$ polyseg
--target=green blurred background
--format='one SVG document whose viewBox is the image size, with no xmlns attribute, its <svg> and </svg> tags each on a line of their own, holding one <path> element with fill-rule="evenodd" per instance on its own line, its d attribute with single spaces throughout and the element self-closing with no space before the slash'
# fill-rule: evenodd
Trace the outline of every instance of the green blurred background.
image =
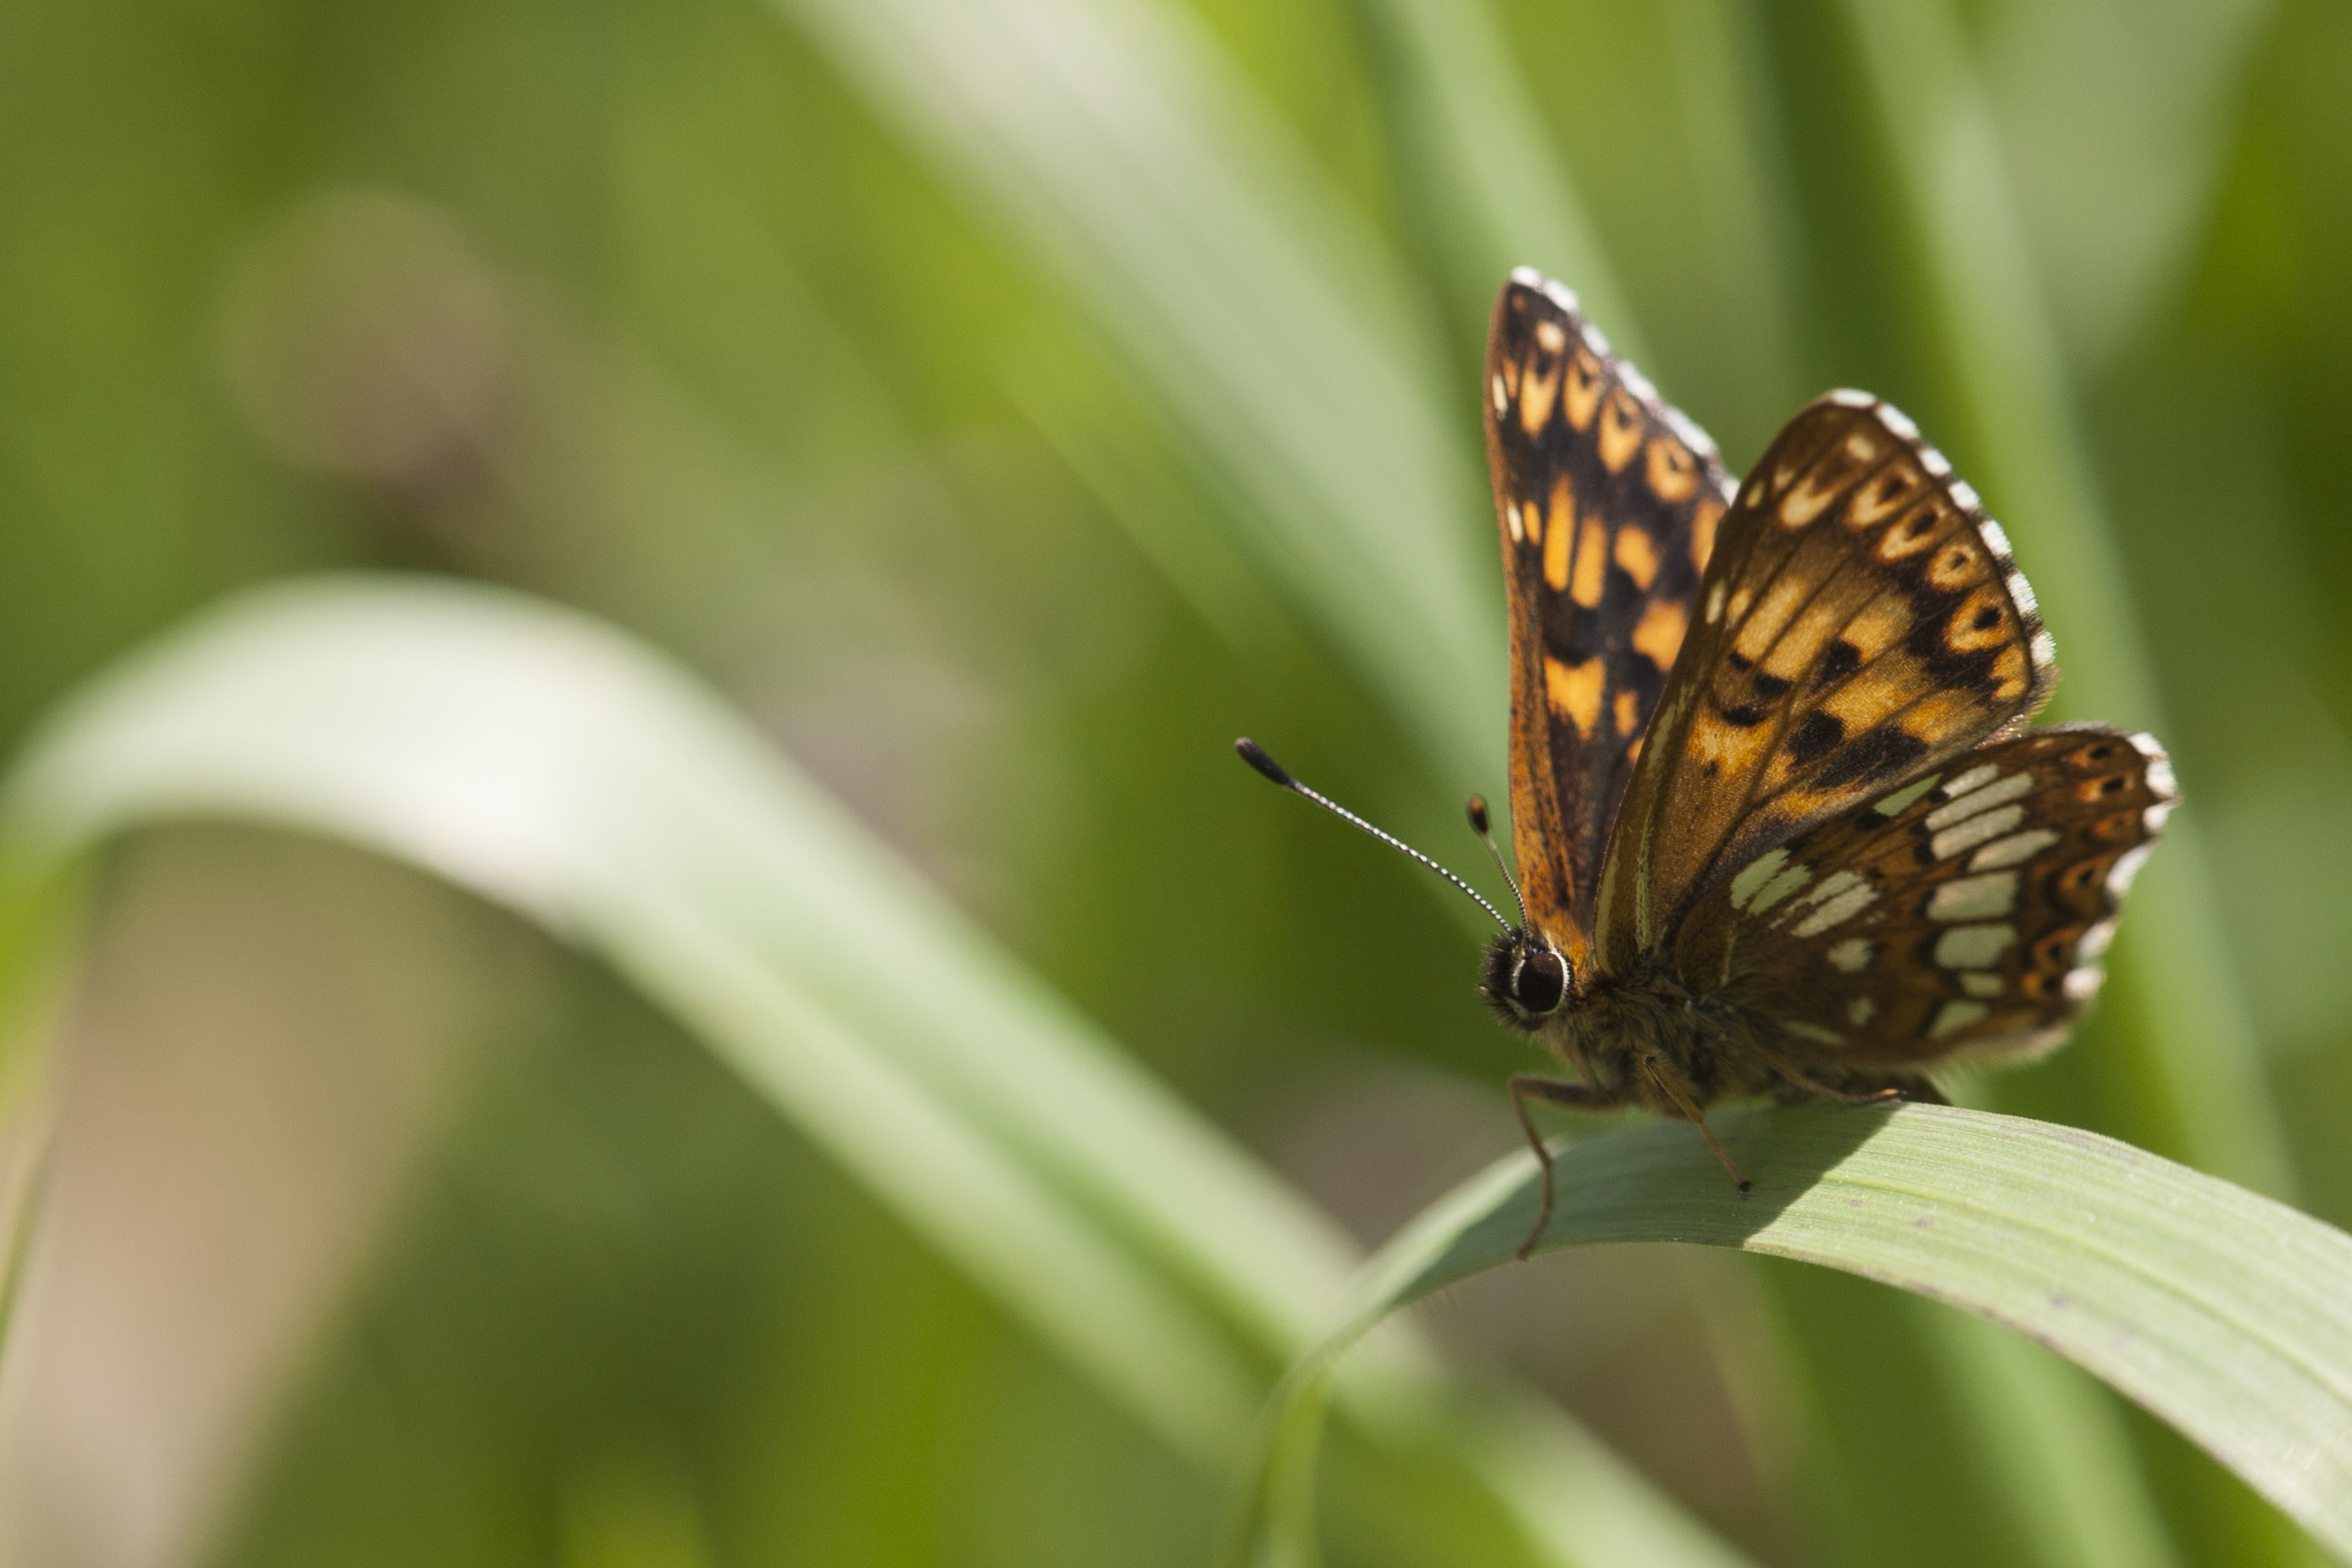
<svg viewBox="0 0 2352 1568">
<path fill-rule="evenodd" d="M 1962 1095 L 2110 1132 L 2351 1221 L 2352 765 L 2352 11 L 2317 0 L 679 0 L 675 5 L 129 0 L 0 7 L 0 725 L 12 738 L 100 664 L 238 585 L 331 566 L 478 577 L 580 606 L 673 652 L 1145 1065 L 1370 1243 L 1514 1141 L 1499 1080 L 1530 1061 L 1473 998 L 1475 925 L 1414 870 L 1251 779 L 1226 749 L 1245 730 L 1316 783 L 1482 876 L 1457 801 L 1502 786 L 1499 595 L 1475 373 L 1487 302 L 1513 262 L 1557 273 L 1739 469 L 1815 391 L 1859 384 L 1903 404 L 1985 494 L 2042 592 L 2068 675 L 2059 712 L 2159 727 L 2190 800 L 2120 945 L 2108 1002 L 2066 1052 Z M 1011 1320 L 619 978 L 509 916 L 356 851 L 245 827 L 151 832 L 108 858 L 61 1036 L 62 1134 L 0 1398 L 0 1547 L 21 1564 L 1190 1564 L 1211 1552 L 1232 1479 L 1174 1452 Z M 1549 1391 L 1738 1550 L 1763 1563 L 2053 1562 L 1982 1412 L 2001 1403 L 1929 1306 L 1788 1264 L 1630 1248 L 1549 1259 L 1453 1293 L 1423 1316 L 1464 1364 Z M 2300 1563 L 2301 1537 L 2167 1430 L 2116 1406 L 2138 1536 L 2101 1545 L 2114 1563 Z M 1425 1562 L 1398 1538 L 1334 1526 L 1339 1562 Z"/>
</svg>

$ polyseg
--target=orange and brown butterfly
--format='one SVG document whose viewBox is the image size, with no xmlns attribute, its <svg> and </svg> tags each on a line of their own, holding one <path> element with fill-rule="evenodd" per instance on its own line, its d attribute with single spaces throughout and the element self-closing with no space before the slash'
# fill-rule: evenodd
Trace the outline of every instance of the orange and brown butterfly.
<svg viewBox="0 0 2352 1568">
<path fill-rule="evenodd" d="M 1952 1063 L 2025 1057 L 2053 1046 L 2092 998 L 2120 900 L 2177 798 L 2169 764 L 2151 737 L 2090 724 L 2026 728 L 2057 679 L 2053 647 L 2002 531 L 1906 417 L 1872 395 L 1834 391 L 1799 412 L 1736 487 L 1706 437 L 1615 357 L 1566 289 L 1522 268 L 1497 298 L 1486 356 L 1485 424 L 1507 587 L 1511 668 L 1510 799 L 1522 917 L 1489 945 L 1480 990 L 1505 1023 L 1543 1038 L 1575 1076 L 1514 1075 L 1511 1099 L 1544 1166 L 1544 1217 L 1551 1204 L 1549 1159 L 1526 1113 L 1529 1098 L 1590 1110 L 1636 1104 L 1696 1123 L 1740 1186 L 1748 1185 L 1703 1118 L 1725 1099 L 1938 1099 L 1927 1073 Z M 1276 780 L 1311 796 L 1247 741 L 1243 753 Z"/>
</svg>

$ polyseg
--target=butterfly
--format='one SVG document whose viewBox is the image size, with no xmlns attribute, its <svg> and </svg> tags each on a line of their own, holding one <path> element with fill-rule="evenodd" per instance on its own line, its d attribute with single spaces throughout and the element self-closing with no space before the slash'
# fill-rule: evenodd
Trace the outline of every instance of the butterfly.
<svg viewBox="0 0 2352 1568">
<path fill-rule="evenodd" d="M 1479 990 L 1504 1024 L 1543 1039 L 1574 1076 L 1513 1075 L 1508 1092 L 1544 1175 L 1538 1238 L 1553 1207 L 1550 1157 L 1528 1112 L 1530 1100 L 1591 1111 L 1636 1105 L 1696 1124 L 1741 1191 L 1749 1185 L 1704 1119 L 1723 1100 L 1940 1100 L 1927 1074 L 1951 1064 L 2027 1058 L 2057 1044 L 2096 992 L 2121 900 L 2178 798 L 2168 760 L 2152 737 L 2094 724 L 2027 727 L 2058 679 L 2053 644 L 2002 531 L 1907 417 L 1869 393 L 1832 391 L 1796 413 L 1738 486 L 1709 439 L 1612 351 L 1565 287 L 1521 268 L 1496 299 L 1485 360 L 1485 427 L 1507 583 L 1511 679 L 1510 810 L 1521 915 L 1488 945 Z M 1244 756 L 1311 797 L 1248 742 Z"/>
</svg>

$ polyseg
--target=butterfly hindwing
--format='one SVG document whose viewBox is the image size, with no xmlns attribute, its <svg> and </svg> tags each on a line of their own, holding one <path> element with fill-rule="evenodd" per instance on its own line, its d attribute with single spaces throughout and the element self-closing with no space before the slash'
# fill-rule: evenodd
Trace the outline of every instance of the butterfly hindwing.
<svg viewBox="0 0 2352 1568">
<path fill-rule="evenodd" d="M 2086 725 L 2053 727 L 1972 750 L 1890 796 L 1821 825 L 1763 855 L 1708 892 L 1679 936 L 1675 953 L 1685 978 L 1738 997 L 1750 1014 L 1777 1020 L 1787 1054 L 1823 1077 L 2030 1052 L 2055 1042 L 2094 996 L 2101 976 L 2093 964 L 2105 946 L 2124 893 L 2177 799 L 2169 763 L 2151 737 Z"/>
<path fill-rule="evenodd" d="M 1806 830 L 1873 800 L 2026 717 L 2047 698 L 2056 667 L 2030 590 L 1973 493 L 1896 410 L 1865 394 L 1837 392 L 1803 409 L 1775 439 L 1724 516 L 1687 638 L 1608 845 L 1596 932 L 1601 962 L 1613 965 L 1671 945 L 1678 925 L 1709 888 Z"/>
<path fill-rule="evenodd" d="M 1531 923 L 1582 968 L 1606 837 L 1683 639 L 1729 489 L 1711 441 L 1674 411 L 1583 321 L 1569 292 L 1522 270 L 1505 287 L 1493 315 L 1486 356 L 1486 427 L 1509 599 L 1512 671 L 1511 800 L 1515 843 Z"/>
</svg>

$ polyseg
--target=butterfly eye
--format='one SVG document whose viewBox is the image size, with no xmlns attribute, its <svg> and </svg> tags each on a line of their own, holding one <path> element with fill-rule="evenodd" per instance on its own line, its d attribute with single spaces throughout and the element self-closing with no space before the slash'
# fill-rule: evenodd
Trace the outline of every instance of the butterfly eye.
<svg viewBox="0 0 2352 1568">
<path fill-rule="evenodd" d="M 1565 961 L 1555 950 L 1538 949 L 1528 953 L 1511 977 L 1511 993 L 1514 1000 L 1528 1012 L 1538 1015 L 1548 1014 L 1559 1007 L 1566 990 L 1567 972 Z"/>
</svg>

